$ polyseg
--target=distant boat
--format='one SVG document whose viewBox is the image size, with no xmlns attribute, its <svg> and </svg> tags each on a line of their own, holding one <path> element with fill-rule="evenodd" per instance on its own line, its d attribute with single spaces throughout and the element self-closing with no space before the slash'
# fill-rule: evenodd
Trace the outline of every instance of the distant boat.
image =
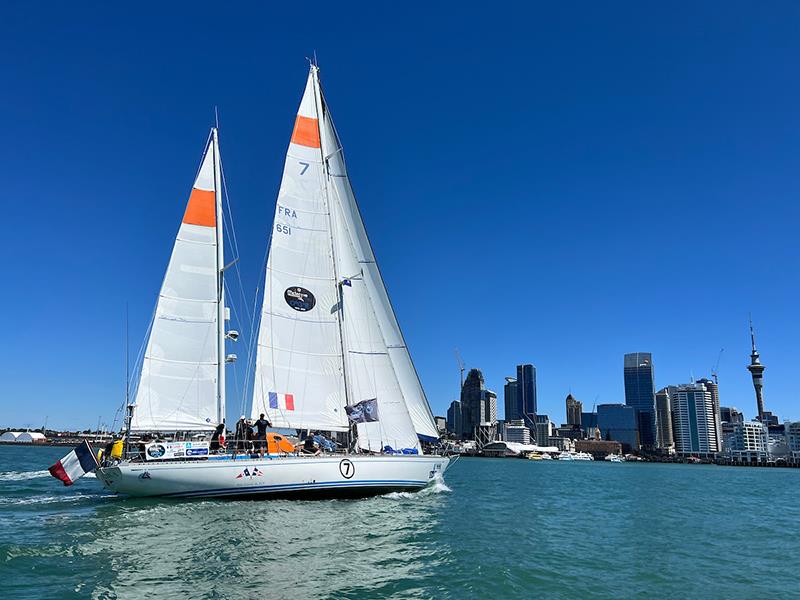
<svg viewBox="0 0 800 600">
<path fill-rule="evenodd" d="M 573 461 L 593 461 L 594 459 L 592 455 L 588 453 L 584 452 L 570 452 L 564 451 L 557 456 L 558 460 Z"/>
<path fill-rule="evenodd" d="M 341 145 L 321 88 L 317 66 L 311 66 L 286 157 L 271 234 L 256 352 L 251 416 L 266 414 L 274 427 L 347 433 L 352 443 L 349 453 L 316 456 L 286 455 L 260 458 L 213 453 L 208 442 L 149 442 L 133 453 L 128 442 L 131 432 L 213 432 L 225 420 L 225 365 L 236 357 L 225 353 L 225 341 L 238 339 L 238 332 L 225 330 L 229 312 L 225 302 L 223 224 L 222 172 L 217 128 L 212 128 L 166 272 L 146 346 L 134 402 L 128 406 L 125 458 L 108 457 L 97 471 L 98 478 L 109 490 L 134 496 L 210 497 L 311 495 L 318 496 L 360 496 L 392 491 L 421 489 L 447 469 L 455 458 L 434 454 L 424 455 L 420 440 L 438 443 L 439 433 L 388 296 L 351 187 Z"/>
<path fill-rule="evenodd" d="M 566 451 L 562 451 L 564 452 L 559 453 L 557 457 L 558 461 L 574 461 L 575 459 L 572 453 Z"/>
<path fill-rule="evenodd" d="M 619 463 L 624 462 L 624 460 L 620 455 L 611 453 L 607 455 L 604 459 L 605 461 Z"/>
</svg>

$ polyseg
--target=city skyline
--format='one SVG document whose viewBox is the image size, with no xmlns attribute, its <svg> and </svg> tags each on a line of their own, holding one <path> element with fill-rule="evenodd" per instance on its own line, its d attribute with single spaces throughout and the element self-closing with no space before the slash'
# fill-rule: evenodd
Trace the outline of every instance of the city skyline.
<svg viewBox="0 0 800 600">
<path fill-rule="evenodd" d="M 708 377 L 721 348 L 726 348 L 718 371 L 722 403 L 754 416 L 747 313 L 752 312 L 765 372 L 764 407 L 782 418 L 799 418 L 793 375 L 800 360 L 800 324 L 796 317 L 800 248 L 791 242 L 799 217 L 800 86 L 793 57 L 800 55 L 796 9 L 785 5 L 758 12 L 745 3 L 727 6 L 604 6 L 586 3 L 577 11 L 569 7 L 522 5 L 492 14 L 474 7 L 427 7 L 426 19 L 399 9 L 377 29 L 358 26 L 362 12 L 353 6 L 312 10 L 299 33 L 276 25 L 296 19 L 294 7 L 258 6 L 247 20 L 230 7 L 215 11 L 215 44 L 209 46 L 202 14 L 165 5 L 156 20 L 115 7 L 54 6 L 34 19 L 21 6 L 5 8 L 2 70 L 6 92 L 0 99 L 9 143 L 0 148 L 11 223 L 5 240 L 9 287 L 0 304 L 8 317 L 9 341 L 1 347 L 0 421 L 14 426 L 95 427 L 99 416 L 110 425 L 124 397 L 125 308 L 128 304 L 131 356 L 138 354 L 208 131 L 219 107 L 221 152 L 235 226 L 242 289 L 231 292 L 240 359 L 228 373 L 228 421 L 242 413 L 251 327 L 246 316 L 263 278 L 263 261 L 280 174 L 307 65 L 316 49 L 328 100 L 341 132 L 353 185 L 395 312 L 434 413 L 442 416 L 459 391 L 454 346 L 498 395 L 517 364 L 537 366 L 538 411 L 560 422 L 569 390 L 590 411 L 592 404 L 625 402 L 619 357 L 644 348 L 657 359 L 656 387 Z M 688 280 L 703 282 L 691 295 L 658 293 L 663 285 Z M 479 51 L 462 35 L 442 36 L 440 25 L 486 35 Z M 689 223 L 702 232 L 689 245 L 676 242 Z M 379 125 L 397 132 L 389 141 L 375 134 Z"/>
</svg>

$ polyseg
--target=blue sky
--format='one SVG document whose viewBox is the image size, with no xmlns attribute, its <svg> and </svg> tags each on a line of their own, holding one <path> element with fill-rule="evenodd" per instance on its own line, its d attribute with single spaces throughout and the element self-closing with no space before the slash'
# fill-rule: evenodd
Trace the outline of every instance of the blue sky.
<svg viewBox="0 0 800 600">
<path fill-rule="evenodd" d="M 540 409 L 561 423 L 568 390 L 585 403 L 623 401 L 622 354 L 633 351 L 653 352 L 658 387 L 708 375 L 723 347 L 719 371 L 722 402 L 754 415 L 755 401 L 746 365 L 749 361 L 748 312 L 752 311 L 765 371 L 765 406 L 783 417 L 800 418 L 795 381 L 800 355 L 797 313 L 800 144 L 800 6 L 790 2 L 742 3 L 571 2 L 470 5 L 315 3 L 280 7 L 269 4 L 62 4 L 29 9 L 22 5 L 0 7 L 0 55 L 5 273 L 0 303 L 6 335 L 0 349 L 0 425 L 26 426 L 95 427 L 99 417 L 110 424 L 124 390 L 124 310 L 129 303 L 132 347 L 141 343 L 216 105 L 220 107 L 222 149 L 240 249 L 244 289 L 251 298 L 260 277 L 282 164 L 307 69 L 305 57 L 317 50 L 326 92 L 346 150 L 352 180 L 392 299 L 435 413 L 442 415 L 459 390 L 454 346 L 502 397 L 502 381 L 523 361 L 538 367 Z M 229 419 L 238 413 L 245 360 L 229 378 Z"/>
</svg>

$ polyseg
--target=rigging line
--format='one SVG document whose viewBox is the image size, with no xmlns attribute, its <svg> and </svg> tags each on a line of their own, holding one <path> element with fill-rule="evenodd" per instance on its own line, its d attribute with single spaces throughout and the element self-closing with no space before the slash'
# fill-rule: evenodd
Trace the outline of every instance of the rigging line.
<svg viewBox="0 0 800 600">
<path fill-rule="evenodd" d="M 237 259 L 240 257 L 240 253 L 235 229 L 231 203 L 228 191 L 228 186 L 223 165 L 220 158 L 220 170 L 223 192 L 225 200 L 224 204 L 228 214 L 228 219 L 227 223 L 223 219 L 223 224 L 227 224 L 226 232 L 231 237 L 233 242 L 232 247 L 234 254 L 233 258 Z M 235 264 L 235 269 L 239 287 L 239 294 L 244 305 L 248 319 L 248 323 L 252 321 L 254 315 L 250 313 L 249 306 L 244 293 L 244 287 L 242 281 L 241 272 L 238 259 Z"/>
<path fill-rule="evenodd" d="M 256 314 L 259 299 L 261 291 L 261 277 L 254 293 L 252 312 L 253 316 L 250 325 L 250 330 L 248 339 L 247 358 L 245 377 L 245 381 L 242 390 L 242 407 L 246 399 L 246 394 L 250 381 L 251 376 L 253 380 L 253 398 L 255 398 L 255 391 L 256 379 L 254 363 L 257 359 L 256 351 L 258 339 L 256 333 L 256 327 L 260 325 L 262 314 L 260 313 Z M 269 249 L 271 245 L 273 229 L 271 227 L 262 262 L 262 268 L 260 272 L 265 274 L 266 278 Z M 265 288 L 266 290 L 266 279 L 264 279 Z"/>
</svg>

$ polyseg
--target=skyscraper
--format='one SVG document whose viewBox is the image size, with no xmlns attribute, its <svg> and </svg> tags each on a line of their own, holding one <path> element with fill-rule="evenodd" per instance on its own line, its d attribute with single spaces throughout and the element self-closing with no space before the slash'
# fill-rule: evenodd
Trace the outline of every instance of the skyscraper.
<svg viewBox="0 0 800 600">
<path fill-rule="evenodd" d="M 534 436 L 535 438 L 535 443 L 540 446 L 549 446 L 549 439 L 552 435 L 553 429 L 553 424 L 547 415 L 542 415 L 536 414 L 536 424 Z"/>
<path fill-rule="evenodd" d="M 516 379 L 512 377 L 505 377 L 506 383 L 504 387 L 504 404 L 505 414 L 504 419 L 507 421 L 518 420 L 522 419 L 522 414 L 521 403 L 519 402 L 518 383 Z"/>
<path fill-rule="evenodd" d="M 483 374 L 477 369 L 470 369 L 461 391 L 461 438 L 469 440 L 474 438 L 476 425 L 481 422 L 481 392 L 485 389 L 483 383 Z"/>
<path fill-rule="evenodd" d="M 674 442 L 672 425 L 671 408 L 668 390 L 665 388 L 656 393 L 657 432 L 657 447 L 660 449 L 669 450 L 674 447 Z"/>
<path fill-rule="evenodd" d="M 763 392 L 763 373 L 766 367 L 760 362 L 760 358 L 756 346 L 753 326 L 750 320 L 751 345 L 752 349 L 751 356 L 751 364 L 746 367 L 751 374 L 756 396 L 758 419 L 759 421 L 763 420 L 764 415 Z"/>
<path fill-rule="evenodd" d="M 453 400 L 450 405 L 447 412 L 447 428 L 448 432 L 453 434 L 459 439 L 463 436 L 462 417 L 462 409 L 461 402 L 457 400 Z"/>
<path fill-rule="evenodd" d="M 495 392 L 491 390 L 486 389 L 481 392 L 481 406 L 480 423 L 497 423 L 497 396 Z"/>
<path fill-rule="evenodd" d="M 716 420 L 711 392 L 701 383 L 674 386 L 668 386 L 668 390 L 672 412 L 674 438 L 676 451 L 680 454 L 712 454 L 720 450 L 720 440 L 717 436 Z"/>
<path fill-rule="evenodd" d="M 626 405 L 630 406 L 637 410 L 637 419 L 641 446 L 648 449 L 656 448 L 656 422 L 655 399 L 654 372 L 651 353 L 638 352 L 624 355 L 624 376 Z"/>
<path fill-rule="evenodd" d="M 711 394 L 713 410 L 714 414 L 716 431 L 716 436 L 721 448 L 722 436 L 722 428 L 721 411 L 718 384 L 715 382 L 706 378 L 698 379 L 697 383 L 702 383 Z"/>
<path fill-rule="evenodd" d="M 581 415 L 583 408 L 583 404 L 574 398 L 570 392 L 566 398 L 566 412 L 567 424 L 579 427 L 581 426 Z"/>
<path fill-rule="evenodd" d="M 536 376 L 536 369 L 532 364 L 517 365 L 517 392 L 519 396 L 518 402 L 520 403 L 522 409 L 522 413 L 521 417 L 529 428 L 535 432 L 537 407 Z"/>
</svg>

